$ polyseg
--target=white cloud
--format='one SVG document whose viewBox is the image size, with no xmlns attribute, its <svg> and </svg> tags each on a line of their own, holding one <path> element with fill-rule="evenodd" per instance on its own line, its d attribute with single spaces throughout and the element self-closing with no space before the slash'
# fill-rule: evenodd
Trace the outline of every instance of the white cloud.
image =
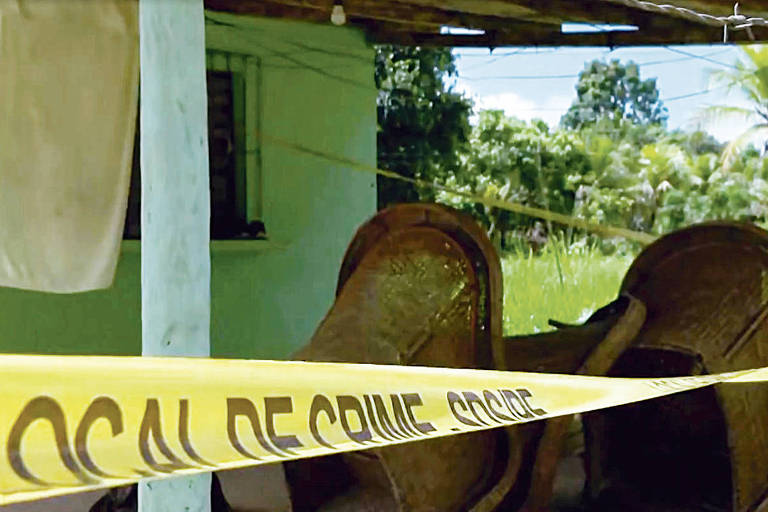
<svg viewBox="0 0 768 512">
<path fill-rule="evenodd" d="M 474 92 L 470 84 L 466 81 L 459 79 L 454 83 L 454 90 L 460 92 L 473 99 L 475 106 L 475 111 L 490 109 L 496 109 L 503 110 L 507 115 L 526 120 L 537 118 L 543 120 L 551 126 L 556 126 L 567 109 L 572 98 L 558 95 L 549 96 L 542 102 L 537 102 L 510 91 L 480 96 Z M 476 122 L 476 116 L 473 116 L 472 122 Z"/>
<path fill-rule="evenodd" d="M 548 96 L 544 102 L 536 102 L 525 98 L 514 92 L 506 92 L 477 98 L 476 109 L 502 109 L 507 115 L 512 116 L 525 120 L 530 120 L 536 118 L 544 120 L 551 126 L 556 126 L 559 122 L 561 117 L 568 109 L 570 98 L 559 96 Z"/>
</svg>

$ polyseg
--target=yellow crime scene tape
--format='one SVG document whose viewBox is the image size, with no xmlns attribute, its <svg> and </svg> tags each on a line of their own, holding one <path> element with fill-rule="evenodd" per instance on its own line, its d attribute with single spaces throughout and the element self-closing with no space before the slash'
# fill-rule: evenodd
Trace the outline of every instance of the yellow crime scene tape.
<svg viewBox="0 0 768 512">
<path fill-rule="evenodd" d="M 0 403 L 0 505 L 126 484 L 138 481 L 310 457 L 416 441 L 499 427 L 626 404 L 720 383 L 762 382 L 768 380 L 768 368 L 713 375 L 672 378 L 634 379 L 476 370 L 353 364 L 170 358 L 0 355 L 2 390 Z"/>
<path fill-rule="evenodd" d="M 658 238 L 651 234 L 620 227 L 593 223 L 576 217 L 493 197 L 487 197 L 458 190 L 439 184 L 416 178 L 411 178 L 386 169 L 382 169 L 345 157 L 336 155 L 320 150 L 312 148 L 261 132 L 257 132 L 257 136 L 264 141 L 287 149 L 321 158 L 347 167 L 355 171 L 379 175 L 384 177 L 443 192 L 483 205 L 553 222 L 585 230 L 606 237 L 620 237 L 637 242 L 643 245 L 648 245 Z"/>
</svg>

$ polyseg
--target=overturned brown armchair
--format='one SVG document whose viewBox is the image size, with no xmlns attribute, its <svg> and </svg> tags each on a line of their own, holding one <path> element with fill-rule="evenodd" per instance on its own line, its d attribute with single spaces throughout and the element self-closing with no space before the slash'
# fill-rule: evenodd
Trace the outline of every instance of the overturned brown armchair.
<svg viewBox="0 0 768 512">
<path fill-rule="evenodd" d="M 506 339 L 501 333 L 502 295 L 499 259 L 484 233 L 472 219 L 450 208 L 429 204 L 409 204 L 382 211 L 359 229 L 348 249 L 339 276 L 336 301 L 308 344 L 295 355 L 296 359 L 629 376 L 671 376 L 731 370 L 768 365 L 768 234 L 752 226 L 727 223 L 702 224 L 661 238 L 638 257 L 627 274 L 617 299 L 599 310 L 583 325 L 562 325 L 554 332 Z M 768 486 L 768 417 L 768 387 L 759 384 L 702 390 L 584 416 L 579 510 L 703 510 L 736 511 L 758 510 Z M 557 418 L 514 427 L 315 459 L 292 462 L 285 465 L 295 511 L 550 511 L 564 436 L 576 423 L 573 418 Z M 688 474 L 674 474 L 685 466 Z"/>
</svg>

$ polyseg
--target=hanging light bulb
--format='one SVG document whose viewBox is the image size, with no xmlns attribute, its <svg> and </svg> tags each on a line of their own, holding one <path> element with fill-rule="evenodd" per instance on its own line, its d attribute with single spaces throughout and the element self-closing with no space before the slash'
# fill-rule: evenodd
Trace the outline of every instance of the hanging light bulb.
<svg viewBox="0 0 768 512">
<path fill-rule="evenodd" d="M 341 0 L 336 0 L 333 6 L 330 19 L 333 24 L 338 26 L 346 24 L 346 15 Z"/>
</svg>

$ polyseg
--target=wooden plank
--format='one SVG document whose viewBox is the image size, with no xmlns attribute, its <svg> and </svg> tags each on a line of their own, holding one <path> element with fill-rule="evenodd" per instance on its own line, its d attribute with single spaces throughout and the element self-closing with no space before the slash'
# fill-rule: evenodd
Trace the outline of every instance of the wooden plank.
<svg viewBox="0 0 768 512">
<path fill-rule="evenodd" d="M 439 8 L 412 6 L 400 2 L 365 0 L 345 1 L 344 9 L 349 21 L 353 23 L 359 20 L 373 20 L 401 24 L 406 28 L 412 25 L 431 26 L 437 29 L 442 26 L 456 26 L 470 28 L 489 28 L 502 29 L 509 26 L 511 19 L 495 16 L 485 16 Z M 208 4 L 214 4 L 222 8 L 246 14 L 261 14 L 269 4 L 284 6 L 288 9 L 298 8 L 315 11 L 313 15 L 306 18 L 310 20 L 318 18 L 325 23 L 329 22 L 333 4 L 322 0 L 208 0 Z M 552 18 L 551 22 L 559 25 L 559 21 Z M 276 6 L 272 12 L 280 12 Z M 290 16 L 287 9 L 285 18 Z"/>
<path fill-rule="evenodd" d="M 497 5 L 488 5 L 484 2 L 477 2 L 470 0 L 453 0 L 451 5 L 456 12 L 474 15 L 482 15 L 490 19 L 497 18 L 507 19 L 507 27 L 497 27 L 489 25 L 467 28 L 508 29 L 510 23 L 517 21 L 524 21 L 553 24 L 559 25 L 564 22 L 578 22 L 647 25 L 652 19 L 663 16 L 654 15 L 641 10 L 633 9 L 613 4 L 607 1 L 581 0 L 577 2 L 570 0 L 506 0 L 498 3 L 504 4 L 507 8 L 501 8 Z M 434 0 L 408 0 L 412 5 L 412 10 L 418 11 L 426 7 L 434 7 Z M 510 4 L 516 6 L 520 13 L 509 9 Z M 366 2 L 371 0 L 362 0 Z"/>
<path fill-rule="evenodd" d="M 440 26 L 452 26 L 507 33 L 515 31 L 516 35 L 496 36 L 495 45 L 570 45 L 574 46 L 609 45 L 632 45 L 718 43 L 723 36 L 710 26 L 704 33 L 703 25 L 674 16 L 652 13 L 622 5 L 616 0 L 498 0 L 479 2 L 475 0 L 345 0 L 344 5 L 349 25 L 362 27 L 371 33 L 373 41 L 403 44 L 423 44 L 447 46 L 495 46 L 482 38 L 424 37 L 420 34 L 438 34 Z M 321 23 L 328 23 L 333 0 L 206 0 L 206 5 L 212 8 L 251 15 L 299 19 Z M 623 24 L 635 25 L 644 30 L 633 35 L 571 34 L 564 37 L 557 34 L 526 39 L 530 33 L 519 34 L 520 21 L 557 26 L 564 22 Z M 724 6 L 711 1 L 690 1 L 685 4 L 698 11 L 725 14 L 732 12 L 732 6 L 728 6 L 729 12 L 723 12 Z M 732 41 L 746 41 L 747 37 L 739 32 Z M 761 7 L 747 14 L 764 14 L 765 8 Z"/>
<path fill-rule="evenodd" d="M 277 3 L 245 0 L 241 1 L 237 0 L 205 0 L 205 8 L 217 11 L 222 11 L 240 14 L 246 14 L 254 16 L 283 18 L 294 19 L 322 23 L 329 23 L 329 16 L 324 12 L 313 8 L 289 6 Z"/>
<path fill-rule="evenodd" d="M 516 4 L 526 7 L 536 14 L 523 19 L 540 22 L 546 19 L 556 19 L 561 22 L 577 22 L 618 24 L 644 26 L 652 25 L 655 20 L 666 16 L 654 14 L 642 10 L 630 8 L 607 1 L 599 0 L 582 0 L 578 1 L 566 0 L 512 0 Z"/>
<path fill-rule="evenodd" d="M 346 0 L 343 5 L 349 20 L 362 19 L 377 20 L 405 25 L 416 24 L 446 25 L 469 28 L 504 29 L 515 20 L 554 24 L 559 25 L 564 22 L 612 23 L 646 25 L 654 19 L 667 17 L 618 5 L 609 0 L 584 0 L 577 2 L 566 0 L 502 0 L 494 2 L 477 2 L 473 0 L 452 0 L 445 2 L 430 0 L 410 0 L 403 2 L 364 0 Z M 247 14 L 292 17 L 297 15 L 303 19 L 327 22 L 334 2 L 323 0 L 207 0 L 207 5 L 221 9 Z M 314 10 L 325 14 L 309 13 Z"/>
<path fill-rule="evenodd" d="M 247 182 L 245 140 L 246 114 L 245 98 L 246 94 L 245 78 L 246 72 L 246 59 L 245 55 L 228 53 L 229 69 L 232 73 L 233 119 L 235 144 L 236 188 L 235 192 L 238 213 L 244 213 L 243 217 L 247 219 L 247 194 L 246 190 Z"/>
<path fill-rule="evenodd" d="M 214 52 L 206 52 L 207 65 L 207 69 L 213 71 L 220 72 L 224 72 L 229 71 L 229 65 L 228 56 L 221 52 L 212 51 Z"/>
<path fill-rule="evenodd" d="M 245 164 L 246 199 L 246 220 L 249 222 L 262 219 L 262 181 L 261 176 L 258 132 L 260 119 L 259 111 L 262 103 L 260 96 L 260 78 L 259 59 L 248 55 L 245 59 L 245 137 L 246 141 Z"/>
<path fill-rule="evenodd" d="M 676 6 L 690 9 L 696 12 L 709 14 L 716 16 L 727 16 L 733 14 L 734 8 L 734 2 L 727 0 L 676 0 L 672 2 L 655 1 L 660 4 L 670 3 Z M 755 2 L 741 3 L 740 13 L 750 17 L 757 16 L 764 17 L 768 16 L 768 4 L 764 1 L 760 0 Z M 606 3 L 619 3 L 619 0 L 597 0 Z"/>
<path fill-rule="evenodd" d="M 512 26 L 510 31 L 500 32 L 491 31 L 481 35 L 453 35 L 430 33 L 409 33 L 389 27 L 371 32 L 370 37 L 374 43 L 429 46 L 472 47 L 495 48 L 506 46 L 524 47 L 543 46 L 603 46 L 610 47 L 681 44 L 715 44 L 722 43 L 722 31 L 715 27 L 697 26 L 690 28 L 686 24 L 683 29 L 676 29 L 677 25 L 670 25 L 666 30 L 651 32 L 646 31 L 626 32 L 563 33 L 558 30 L 546 31 L 542 25 L 530 24 L 522 26 L 519 30 L 513 30 L 517 25 Z M 749 43 L 748 35 L 742 31 L 732 33 L 729 42 Z M 768 29 L 753 29 L 757 41 L 768 41 Z"/>
<path fill-rule="evenodd" d="M 203 0 L 140 0 L 141 96 L 142 250 L 141 254 L 142 338 L 142 356 L 210 356 L 210 310 L 209 201 L 204 21 Z M 192 477 L 141 483 L 139 487 L 139 511 L 144 512 L 210 512 L 211 475 L 205 474 Z"/>
</svg>

